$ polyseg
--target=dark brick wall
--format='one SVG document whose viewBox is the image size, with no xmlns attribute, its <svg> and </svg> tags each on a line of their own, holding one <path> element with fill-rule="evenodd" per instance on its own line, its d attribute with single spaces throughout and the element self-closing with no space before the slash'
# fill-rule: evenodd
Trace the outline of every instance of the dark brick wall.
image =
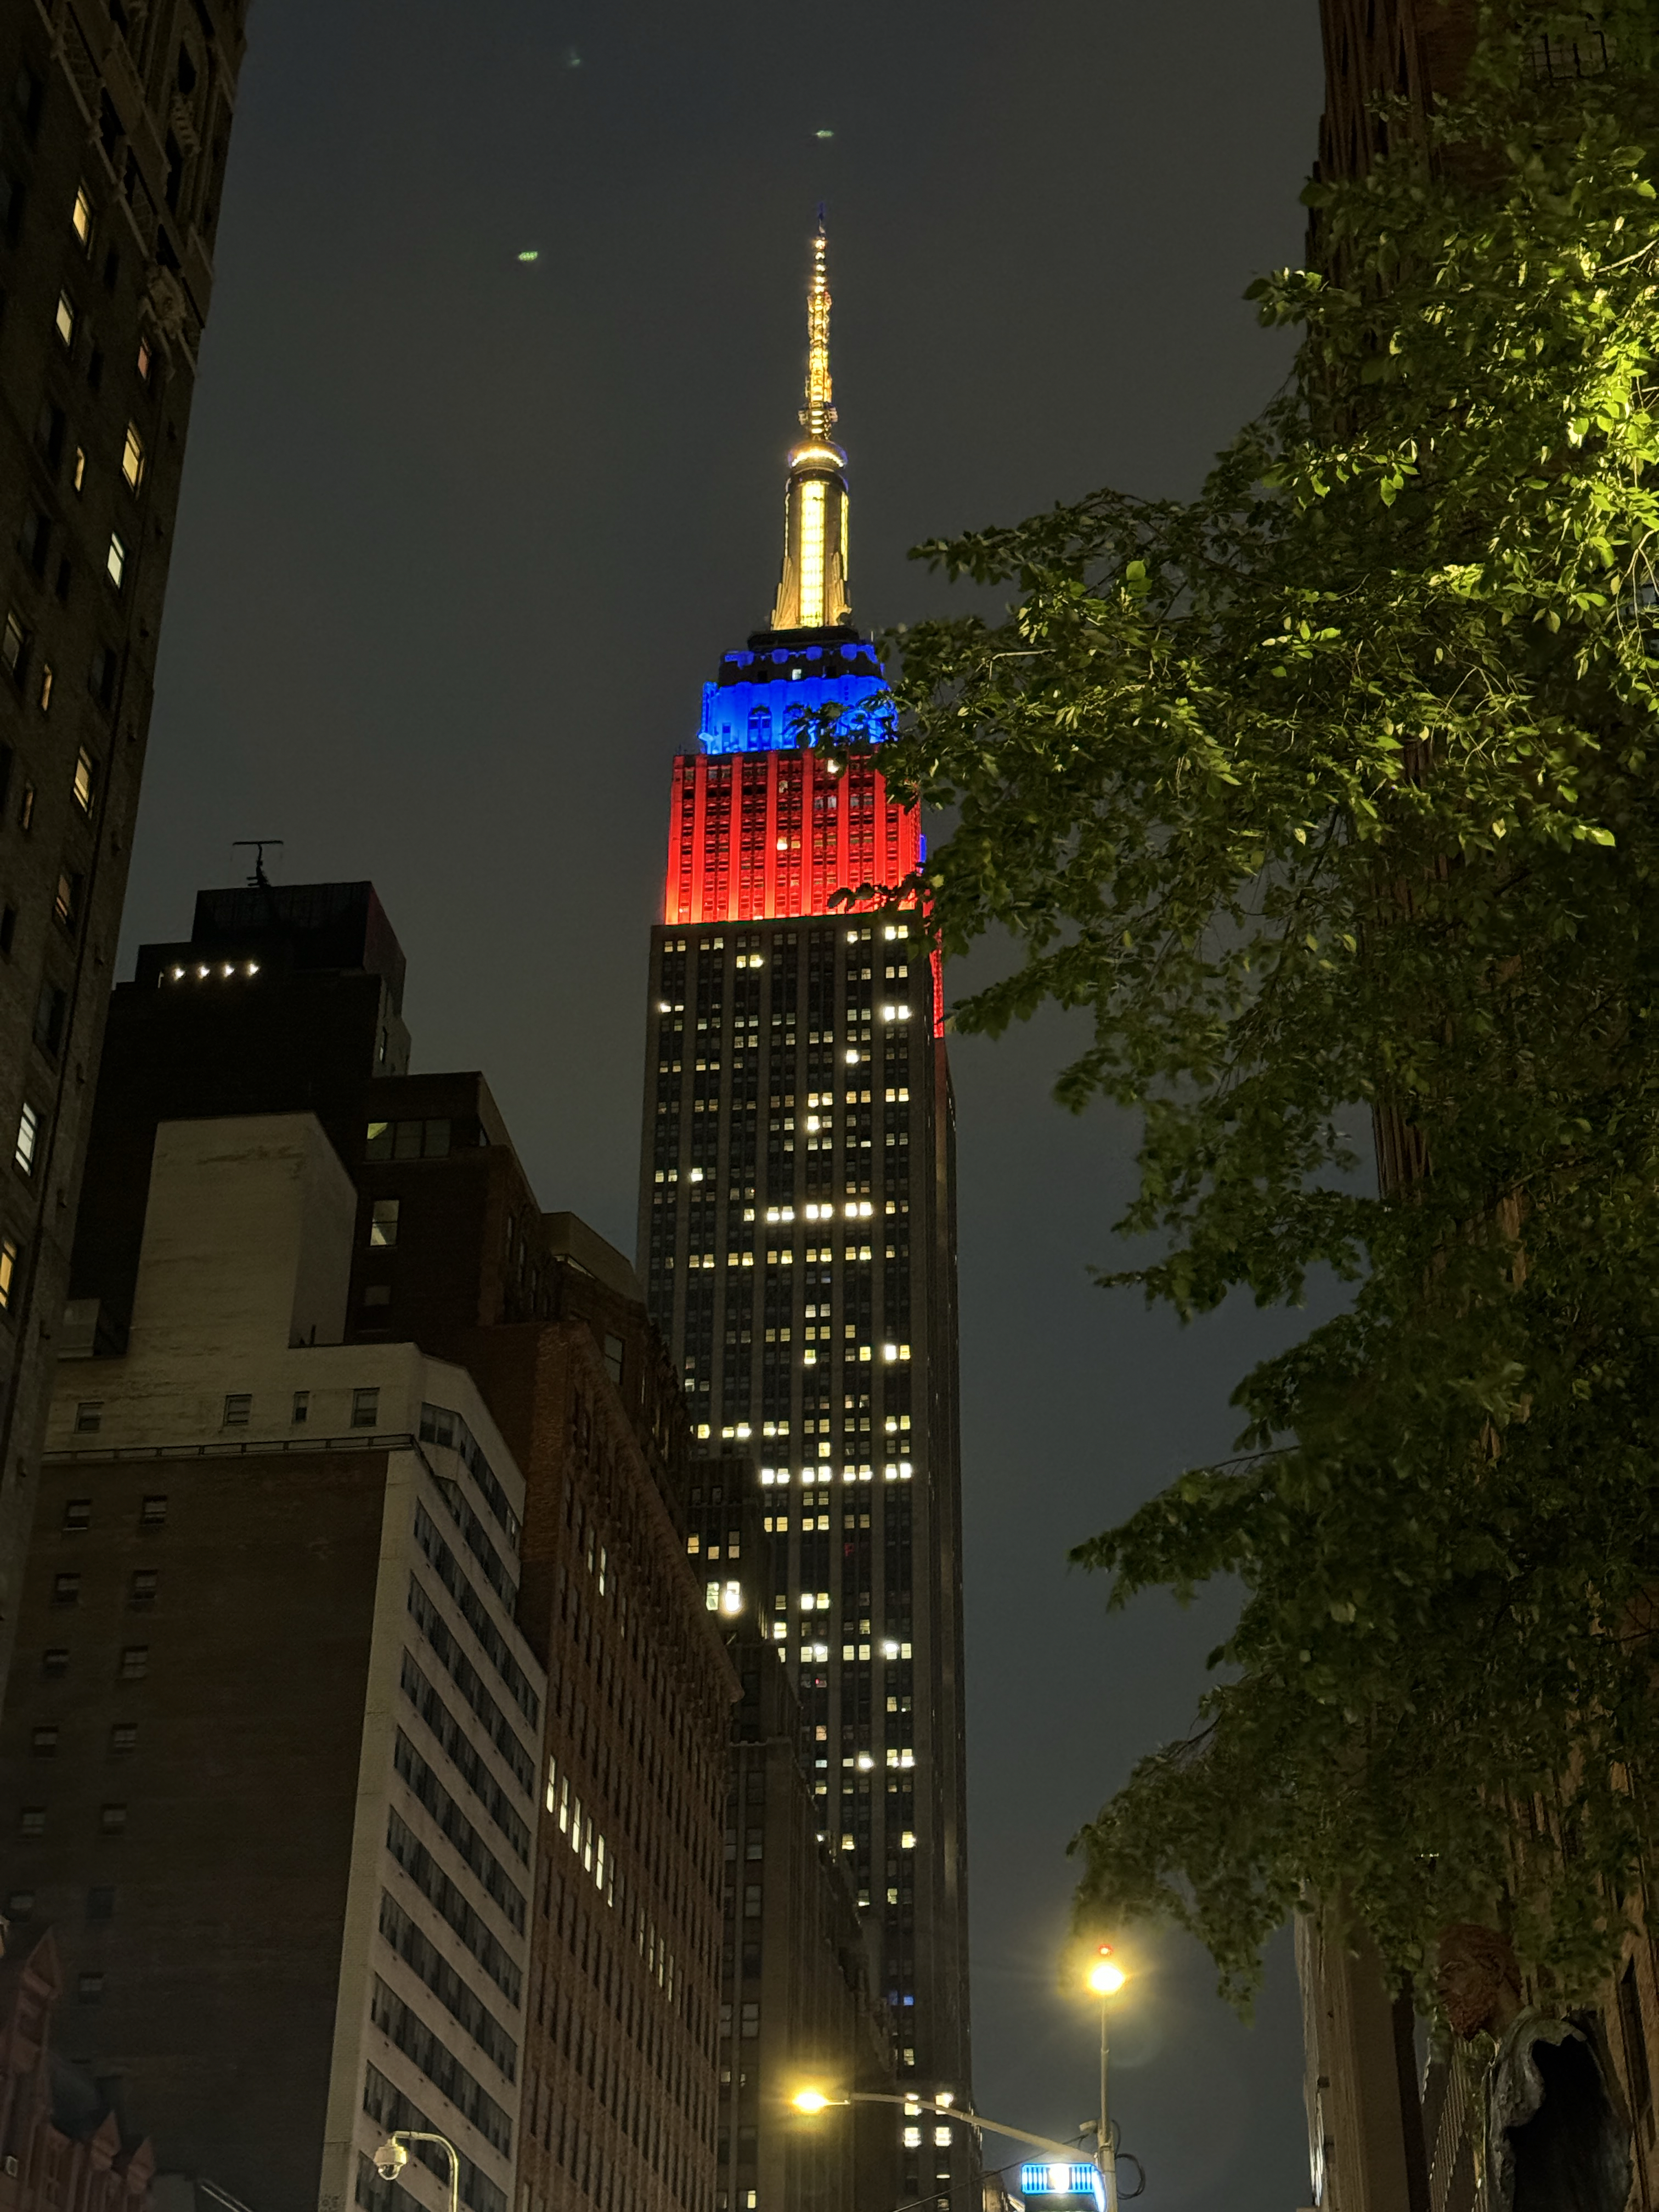
<svg viewBox="0 0 1659 2212">
<path fill-rule="evenodd" d="M 172 2167 L 204 2172 L 262 2212 L 314 2212 L 387 1462 L 380 1452 L 48 1464 L 22 1603 L 18 1659 L 0 1739 L 1 1905 L 29 1929 L 51 1925 L 65 1973 L 57 2036 L 67 2054 L 126 2077 L 126 2102 Z M 134 1571 L 157 1573 L 153 1606 L 133 1608 Z M 123 1650 L 148 1647 L 145 1678 L 121 1679 Z M 65 1529 L 69 1501 L 90 1500 L 90 1528 Z M 54 1602 L 57 1577 L 79 1575 L 77 1602 Z M 44 1833 L 21 1835 L 25 1807 L 44 1808 Z M 145 1526 L 144 1499 L 166 1497 L 165 1522 Z M 67 1650 L 67 1672 L 49 1677 L 42 1654 Z M 53 1755 L 36 1752 L 40 1728 L 60 1731 Z M 104 1831 L 108 1805 L 126 1808 L 122 1832 Z M 79 1996 L 85 1974 L 105 1977 L 94 2002 Z M 134 1748 L 117 1749 L 112 1729 L 137 1728 Z"/>
</svg>

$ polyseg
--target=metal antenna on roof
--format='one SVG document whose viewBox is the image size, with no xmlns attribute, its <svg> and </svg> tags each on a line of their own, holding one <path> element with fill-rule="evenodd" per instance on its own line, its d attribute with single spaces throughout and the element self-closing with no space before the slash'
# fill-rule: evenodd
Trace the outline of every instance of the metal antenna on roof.
<svg viewBox="0 0 1659 2212">
<path fill-rule="evenodd" d="M 268 848 L 281 849 L 285 841 L 280 838 L 233 840 L 233 849 L 252 848 L 256 854 L 254 872 L 247 879 L 248 888 L 270 889 L 270 884 L 264 866 L 264 852 Z"/>
</svg>

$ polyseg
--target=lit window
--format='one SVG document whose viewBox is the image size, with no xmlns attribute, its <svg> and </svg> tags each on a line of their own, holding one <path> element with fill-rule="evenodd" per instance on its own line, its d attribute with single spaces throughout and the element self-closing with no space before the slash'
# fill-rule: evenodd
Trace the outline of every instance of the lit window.
<svg viewBox="0 0 1659 2212">
<path fill-rule="evenodd" d="M 377 1387 L 355 1389 L 352 1395 L 351 1427 L 374 1429 L 378 1420 L 379 1390 Z"/>
<path fill-rule="evenodd" d="M 53 682 L 53 672 L 50 664 L 43 665 L 38 695 L 38 708 L 44 714 L 49 710 Z"/>
<path fill-rule="evenodd" d="M 143 444 L 136 424 L 130 421 L 126 430 L 121 464 L 123 476 L 131 489 L 136 492 L 142 480 L 145 462 Z"/>
<path fill-rule="evenodd" d="M 952 2141 L 952 2130 L 949 2125 L 942 2125 L 935 2128 L 933 2134 L 934 2146 L 942 2148 L 949 2146 Z"/>
<path fill-rule="evenodd" d="M 127 558 L 125 547 L 118 533 L 112 532 L 106 556 L 106 574 L 118 590 L 122 586 Z"/>
<path fill-rule="evenodd" d="M 241 1427 L 248 1425 L 251 1419 L 252 1395 L 248 1393 L 227 1394 L 224 1399 L 222 1425 L 225 1427 Z"/>
<path fill-rule="evenodd" d="M 73 794 L 76 804 L 84 814 L 90 816 L 94 803 L 97 784 L 97 763 L 88 750 L 83 746 L 78 751 L 74 776 Z"/>
<path fill-rule="evenodd" d="M 906 2148 L 914 2148 L 921 2147 L 922 2138 L 922 2130 L 917 2126 L 907 2126 L 902 2132 L 903 2143 Z"/>
<path fill-rule="evenodd" d="M 83 448 L 76 447 L 72 476 L 73 489 L 77 495 L 83 491 L 86 465 L 86 455 Z"/>
<path fill-rule="evenodd" d="M 62 927 L 72 931 L 77 921 L 82 878 L 68 872 L 60 872 L 54 898 L 54 916 Z"/>
<path fill-rule="evenodd" d="M 395 1246 L 398 1241 L 400 1201 L 398 1198 L 376 1199 L 373 1203 L 369 1239 L 370 1246 Z"/>
<path fill-rule="evenodd" d="M 11 1304 L 20 1254 L 17 1241 L 9 1236 L 0 1238 L 0 1313 L 9 1310 Z"/>
<path fill-rule="evenodd" d="M 83 245 L 89 245 L 91 236 L 93 219 L 91 204 L 86 188 L 82 185 L 77 189 L 72 212 L 72 223 L 76 235 Z"/>
<path fill-rule="evenodd" d="M 27 635 L 15 613 L 9 613 L 6 618 L 3 637 L 0 637 L 0 660 L 14 677 L 20 675 L 27 644 Z"/>
<path fill-rule="evenodd" d="M 15 1163 L 24 1174 L 32 1173 L 38 1147 L 40 1127 L 39 1115 L 33 1107 L 26 1103 L 21 1107 L 15 1150 Z"/>
<path fill-rule="evenodd" d="M 62 342 L 67 346 L 72 345 L 76 325 L 76 310 L 67 294 L 61 293 L 58 305 L 55 318 L 55 326 Z"/>
<path fill-rule="evenodd" d="M 147 341 L 141 339 L 137 349 L 135 365 L 138 374 L 142 380 L 148 382 L 150 374 L 152 360 L 151 352 Z"/>
</svg>

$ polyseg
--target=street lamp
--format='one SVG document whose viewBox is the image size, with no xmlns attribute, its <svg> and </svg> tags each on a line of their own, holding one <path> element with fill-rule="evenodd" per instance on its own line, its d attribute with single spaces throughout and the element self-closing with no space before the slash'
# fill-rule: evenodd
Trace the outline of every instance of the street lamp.
<svg viewBox="0 0 1659 2212">
<path fill-rule="evenodd" d="M 1100 1996 L 1099 2107 L 1097 2160 L 1105 2191 L 1106 2212 L 1119 2212 L 1115 2153 L 1109 2113 L 1108 2085 L 1109 2066 L 1109 2009 L 1110 1998 L 1123 1987 L 1127 1976 L 1115 1960 L 1111 1944 L 1102 1942 L 1086 1976 L 1088 1987 Z"/>
<path fill-rule="evenodd" d="M 1076 2158 L 1077 2145 L 1060 2142 L 1001 2124 L 957 2104 L 951 2094 L 941 2092 L 932 2100 L 919 2096 L 857 2091 L 836 2098 L 829 2095 L 817 2087 L 805 2087 L 790 2101 L 797 2111 L 813 2117 L 827 2110 L 859 2104 L 877 2103 L 902 2106 L 909 2114 L 928 2113 L 944 2120 L 959 2120 L 977 2131 L 992 2133 L 1035 2148 L 1069 2161 Z"/>
<path fill-rule="evenodd" d="M 428 2130 L 402 2130 L 392 2132 L 374 2154 L 374 2162 L 383 2180 L 397 2182 L 409 2160 L 408 2143 L 427 2142 L 439 2144 L 448 2155 L 450 2180 L 449 2190 L 450 2212 L 459 2212 L 459 2156 L 454 2146 L 444 2136 Z"/>
</svg>

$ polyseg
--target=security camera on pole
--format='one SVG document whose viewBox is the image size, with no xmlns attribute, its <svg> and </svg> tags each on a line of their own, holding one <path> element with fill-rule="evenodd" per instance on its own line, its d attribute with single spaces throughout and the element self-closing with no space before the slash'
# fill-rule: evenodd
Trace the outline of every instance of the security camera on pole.
<svg viewBox="0 0 1659 2212">
<path fill-rule="evenodd" d="M 442 2135 L 426 2130 L 403 2130 L 392 2132 L 374 2154 L 374 2162 L 381 2178 L 387 2182 L 397 2182 L 409 2161 L 408 2144 L 426 2141 L 440 2145 L 447 2154 L 449 2164 L 449 2212 L 459 2212 L 459 2155 L 453 2145 Z"/>
</svg>

